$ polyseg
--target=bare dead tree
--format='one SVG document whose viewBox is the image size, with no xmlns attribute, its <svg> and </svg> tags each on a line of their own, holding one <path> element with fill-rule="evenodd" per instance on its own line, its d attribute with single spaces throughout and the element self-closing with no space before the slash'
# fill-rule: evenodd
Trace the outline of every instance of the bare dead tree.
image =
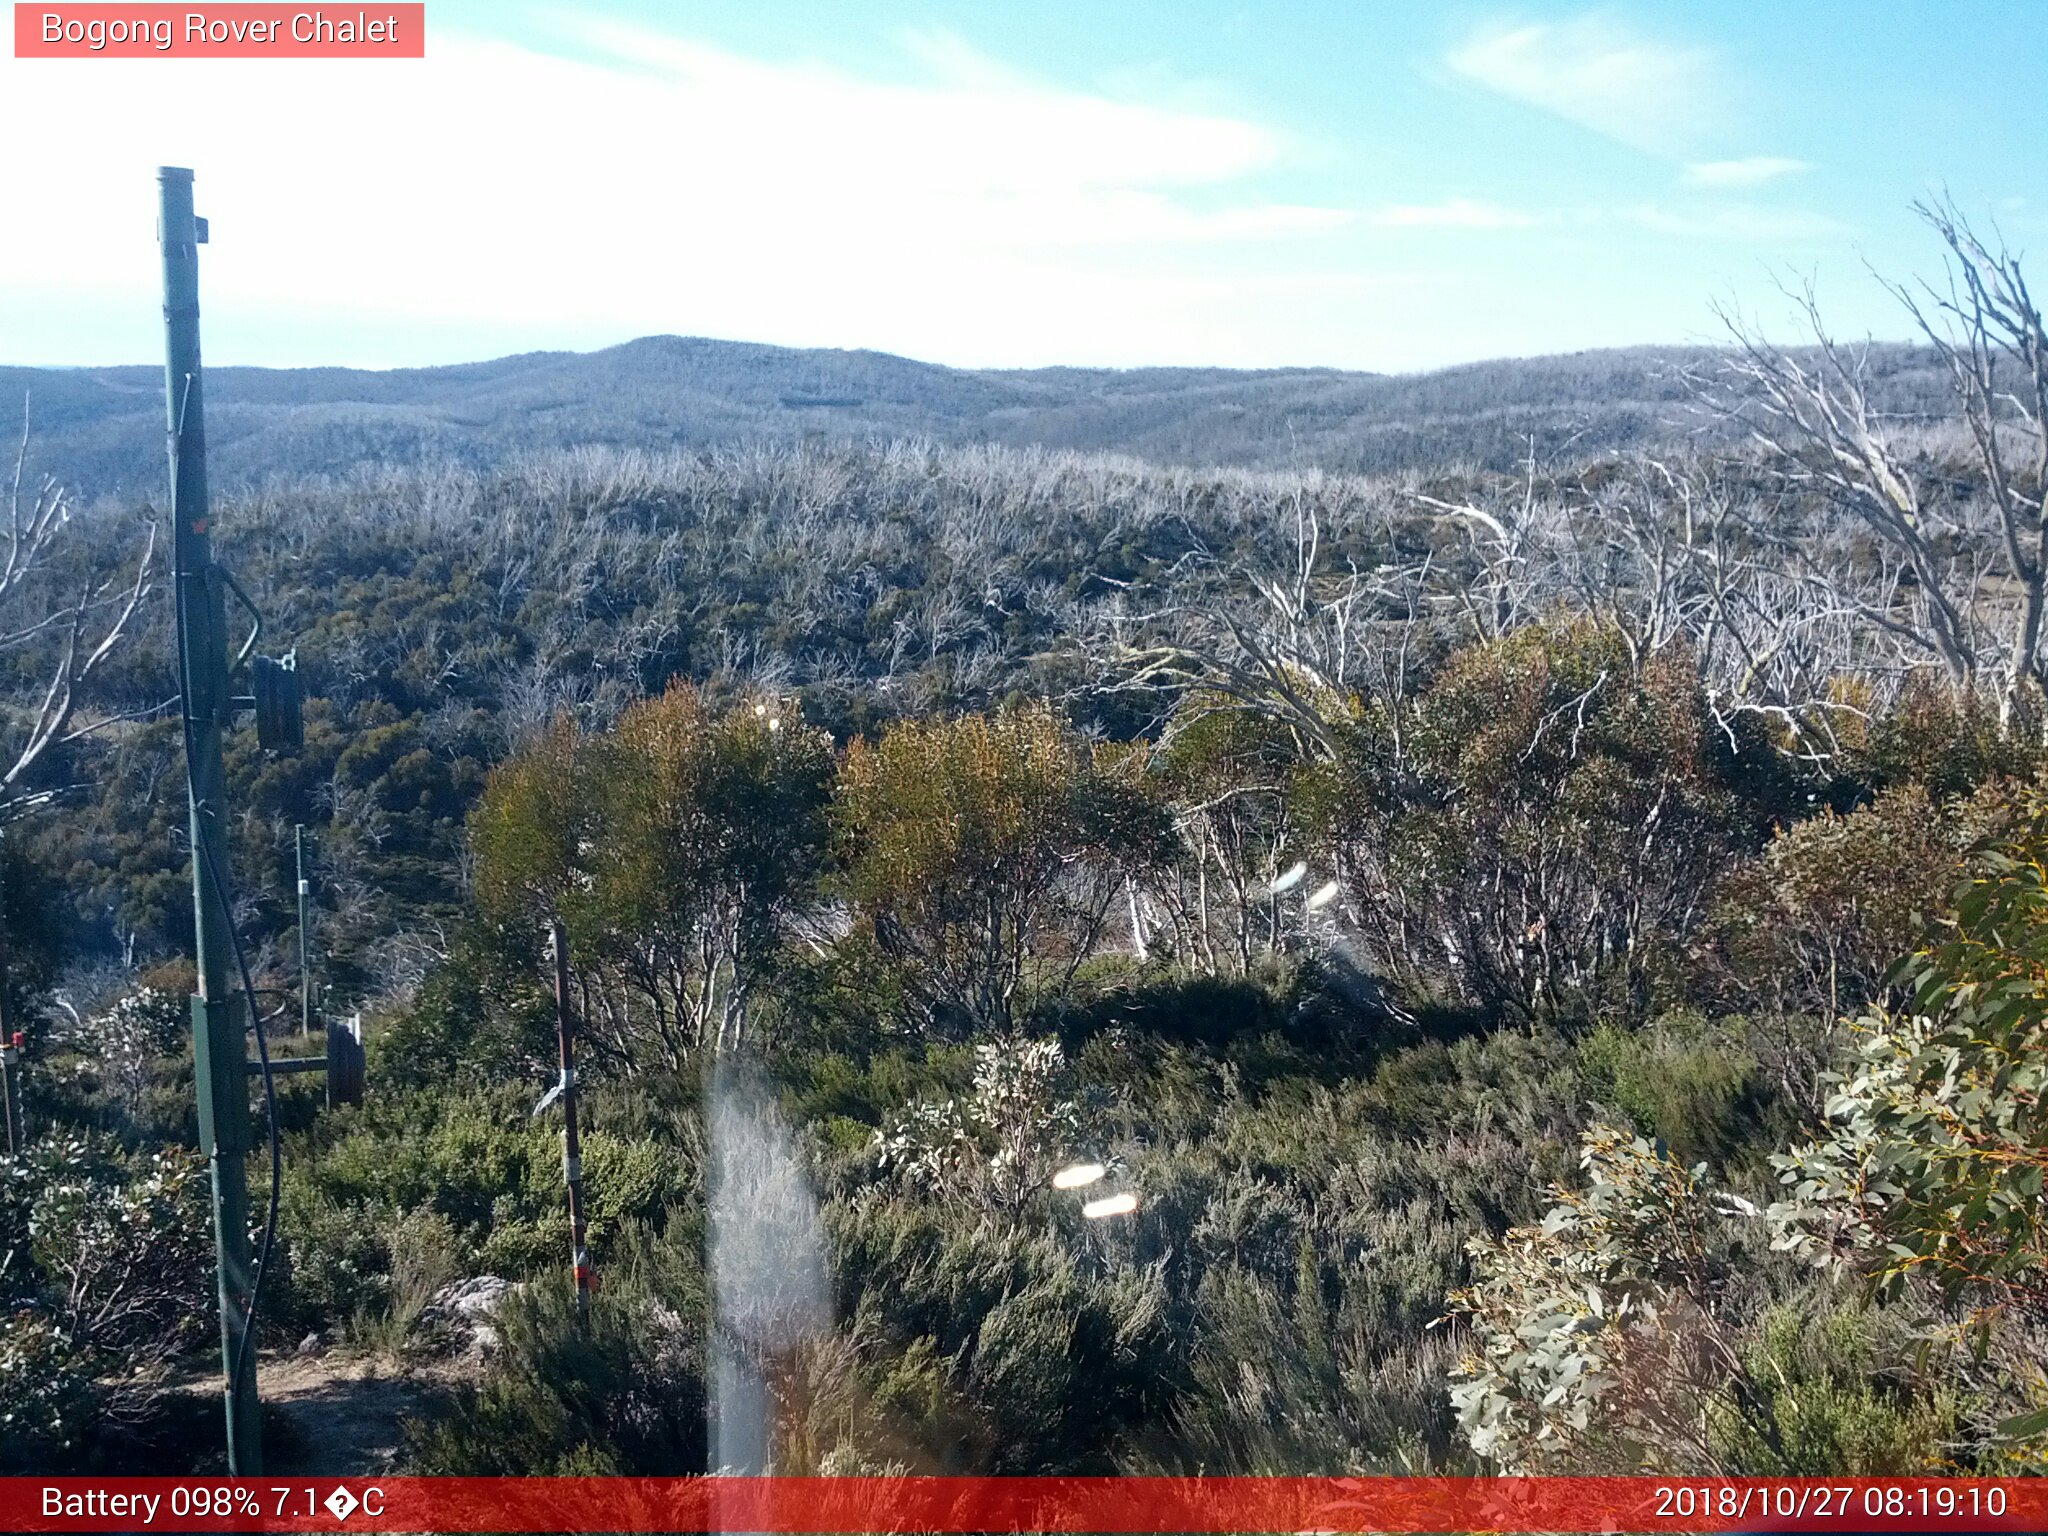
<svg viewBox="0 0 2048 1536">
<path fill-rule="evenodd" d="M 1937 511 L 1929 510 L 1921 481 L 1869 397 L 1866 348 L 1844 348 L 1827 332 L 1811 288 L 1800 291 L 1797 302 L 1815 338 L 1815 355 L 1807 359 L 1759 339 L 1732 311 L 1720 315 L 1737 344 L 1737 354 L 1725 365 L 1736 386 L 1735 395 L 1714 397 L 1745 420 L 1770 472 L 1789 487 L 1817 493 L 1858 520 L 1903 562 L 1911 577 L 1909 601 L 1891 609 L 1858 603 L 1860 616 L 1939 662 L 1953 686 L 1972 687 L 1980 664 L 1977 639 L 1967 615 L 1969 569 L 1959 566 L 1956 532 Z M 1812 559 L 1789 545 L 1786 551 L 1822 576 Z"/>
<path fill-rule="evenodd" d="M 1557 505 L 1539 493 L 1539 463 L 1532 438 L 1526 458 L 1518 495 L 1483 507 L 1473 501 L 1453 502 L 1418 493 L 1413 500 L 1449 521 L 1477 569 L 1474 578 L 1456 590 L 1457 603 L 1473 639 L 1483 642 L 1499 639 L 1528 620 L 1533 607 L 1541 601 L 1534 578 L 1540 568 L 1557 563 L 1543 558 L 1561 534 L 1569 537 L 1568 518 L 1560 516 Z"/>
<path fill-rule="evenodd" d="M 1181 695 L 1266 717 L 1290 731 L 1305 756 L 1329 758 L 1338 752 L 1338 724 L 1364 679 L 1377 600 L 1389 593 L 1393 566 L 1369 573 L 1350 566 L 1339 573 L 1320 569 L 1323 533 L 1320 509 L 1306 487 L 1297 484 L 1287 503 L 1293 532 L 1288 559 L 1269 569 L 1234 567 L 1208 592 L 1167 601 L 1155 608 L 1109 614 L 1103 623 L 1119 689 Z M 1222 570 L 1222 562 L 1200 547 L 1182 558 L 1183 588 L 1196 588 Z"/>
<path fill-rule="evenodd" d="M 1801 517 L 1783 496 L 1758 496 L 1742 463 L 1643 455 L 1618 464 L 1597 488 L 1583 475 L 1561 548 L 1542 553 L 1560 569 L 1541 585 L 1561 594 L 1571 610 L 1596 615 L 1626 638 L 1639 664 L 1675 644 L 1690 648 L 1716 722 L 1735 744 L 1735 722 L 1743 715 L 1769 716 L 1783 749 L 1821 768 L 1839 754 L 1839 724 L 1887 696 L 1916 662 L 1889 631 L 1862 621 L 1861 610 L 1896 608 L 1903 565 L 1895 559 L 1868 560 L 1855 546 L 1854 525 L 1825 507 L 1818 517 Z"/>
<path fill-rule="evenodd" d="M 2041 684 L 2044 598 L 2048 598 L 2048 335 L 2017 258 L 2002 244 L 1986 246 L 1949 199 L 1945 197 L 1915 210 L 1943 241 L 1949 252 L 1945 290 L 1922 284 L 1925 301 L 1904 285 L 1889 285 L 1945 362 L 1975 449 L 2008 574 L 2019 586 L 2018 610 L 2011 625 L 2005 680 L 2007 701 L 2022 684 Z"/>
<path fill-rule="evenodd" d="M 1736 347 L 1722 380 L 1702 385 L 1705 398 L 1744 424 L 1771 474 L 1790 490 L 1820 496 L 1872 534 L 1883 554 L 1879 581 L 1846 584 L 1807 547 L 1789 539 L 1777 545 L 1811 581 L 1833 583 L 1837 598 L 1858 617 L 1938 667 L 1959 692 L 1995 681 L 2006 719 L 2022 692 L 2038 692 L 2044 681 L 2042 630 L 2048 595 L 2048 336 L 2015 254 L 1980 238 L 1950 200 L 1915 206 L 1947 248 L 1945 285 L 1887 283 L 1947 368 L 1971 449 L 1971 481 L 1963 485 L 1935 456 L 1911 450 L 1898 424 L 1874 403 L 1867 347 L 1843 346 L 1828 333 L 1810 285 L 1793 293 L 1814 345 L 1798 352 L 1766 342 L 1738 314 L 1720 312 Z"/>
<path fill-rule="evenodd" d="M 150 522 L 131 575 L 100 575 L 95 561 L 65 558 L 77 554 L 72 503 L 61 485 L 47 476 L 30 489 L 25 483 L 30 434 L 27 402 L 11 483 L 4 555 L 0 555 L 0 655 L 19 650 L 37 654 L 32 664 L 41 675 L 40 696 L 22 704 L 0 708 L 0 825 L 50 804 L 67 786 L 38 786 L 35 771 L 52 751 L 120 719 L 153 710 L 79 717 L 83 691 L 90 678 L 120 642 L 150 589 L 157 527 Z"/>
</svg>

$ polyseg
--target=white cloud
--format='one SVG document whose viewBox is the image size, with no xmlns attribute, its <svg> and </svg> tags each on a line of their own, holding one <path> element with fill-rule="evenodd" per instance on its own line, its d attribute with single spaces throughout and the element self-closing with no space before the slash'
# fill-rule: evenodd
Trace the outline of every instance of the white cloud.
<svg viewBox="0 0 2048 1536">
<path fill-rule="evenodd" d="M 1681 180 L 1687 185 L 1711 188 L 1749 188 L 1814 169 L 1809 162 L 1780 156 L 1759 155 L 1735 159 L 1692 163 L 1685 168 Z"/>
<path fill-rule="evenodd" d="M 1660 154 L 1681 151 L 1713 126 L 1724 112 L 1727 93 L 1716 54 L 1708 48 L 1649 37 L 1606 15 L 1594 13 L 1567 20 L 1487 29 L 1453 49 L 1447 60 L 1453 70 L 1487 88 L 1638 149 Z"/>
<path fill-rule="evenodd" d="M 1529 227 L 1539 222 L 1534 216 L 1495 204 L 1455 196 L 1441 203 L 1425 205 L 1393 205 L 1378 210 L 1369 216 L 1369 222 L 1384 227 L 1443 227 L 1492 230 Z"/>
<path fill-rule="evenodd" d="M 437 30 L 424 61 L 0 60 L 0 141 L 38 149 L 0 158 L 0 206 L 33 211 L 37 239 L 0 242 L 0 328 L 10 360 L 82 361 L 67 335 L 112 333 L 111 315 L 134 316 L 113 358 L 146 359 L 160 344 L 152 234 L 155 159 L 196 167 L 198 204 L 216 230 L 206 263 L 210 355 L 223 361 L 396 363 L 420 360 L 433 335 L 505 334 L 527 345 L 592 345 L 663 330 L 822 346 L 877 346 L 951 362 L 1278 360 L 1245 348 L 1304 345 L 1314 331 L 1261 344 L 1250 325 L 1189 312 L 1195 305 L 1257 306 L 1260 282 L 1306 257 L 1237 255 L 1323 235 L 1354 215 L 1262 196 L 1256 179 L 1288 164 L 1294 142 L 1248 115 L 1132 102 L 1023 76 L 943 33 L 912 36 L 912 79 L 878 80 L 816 62 L 768 62 L 695 42 L 558 13 L 577 58 Z M 292 315 L 312 334 L 361 334 L 354 355 L 305 356 L 279 322 Z"/>
</svg>

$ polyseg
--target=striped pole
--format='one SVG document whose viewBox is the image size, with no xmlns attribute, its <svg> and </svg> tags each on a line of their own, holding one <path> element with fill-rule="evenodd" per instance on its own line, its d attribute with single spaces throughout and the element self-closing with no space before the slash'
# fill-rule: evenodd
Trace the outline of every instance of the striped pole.
<svg viewBox="0 0 2048 1536">
<path fill-rule="evenodd" d="M 564 1144 L 564 1168 L 572 1242 L 572 1271 L 576 1288 L 579 1317 L 587 1314 L 593 1275 L 587 1244 L 582 1202 L 582 1184 L 573 1043 L 573 1027 L 569 996 L 567 937 L 563 923 L 556 919 L 550 924 L 560 1068 L 560 1091 L 565 1117 Z"/>
</svg>

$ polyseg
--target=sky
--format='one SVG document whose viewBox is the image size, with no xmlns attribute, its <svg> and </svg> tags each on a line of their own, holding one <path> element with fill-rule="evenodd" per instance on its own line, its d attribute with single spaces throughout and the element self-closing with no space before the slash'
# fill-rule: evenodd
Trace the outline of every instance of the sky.
<svg viewBox="0 0 2048 1536">
<path fill-rule="evenodd" d="M 416 366 L 678 333 L 799 346 L 871 348 L 958 366 L 1316 365 L 1392 372 L 1613 345 L 1714 341 L 1717 301 L 1785 340 L 1796 334 L 1782 287 L 1811 282 L 1836 333 L 1904 336 L 1903 313 L 1875 278 L 1936 275 L 1941 252 L 1910 204 L 1941 190 L 2020 250 L 2048 245 L 2048 2 L 2037 0 L 1703 0 L 1603 5 L 1401 0 L 712 0 L 531 6 L 496 0 L 429 0 L 424 60 L 0 60 L 0 364 L 100 365 L 161 357 L 154 167 L 189 165 L 213 233 L 202 266 L 206 358 L 214 364 Z"/>
</svg>

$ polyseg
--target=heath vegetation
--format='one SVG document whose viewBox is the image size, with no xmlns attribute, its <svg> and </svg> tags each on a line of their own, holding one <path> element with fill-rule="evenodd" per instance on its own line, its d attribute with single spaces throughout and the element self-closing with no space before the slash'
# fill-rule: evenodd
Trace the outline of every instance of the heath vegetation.
<svg viewBox="0 0 2048 1536">
<path fill-rule="evenodd" d="M 1953 283 L 1902 293 L 1924 346 L 1775 348 L 1742 333 L 1655 386 L 1712 430 L 1550 431 L 1503 408 L 1484 433 L 1445 413 L 1472 379 L 1407 380 L 1409 450 L 1322 421 L 1304 456 L 1179 449 L 1153 409 L 1087 448 L 974 443 L 971 429 L 841 440 L 761 432 L 455 454 L 250 482 L 218 508 L 220 548 L 298 644 L 309 693 L 303 752 L 229 747 L 238 920 L 281 1034 L 295 1027 L 293 826 L 309 834 L 318 995 L 369 1024 L 369 1101 L 328 1112 L 302 1079 L 279 1095 L 285 1186 L 264 1336 L 418 1358 L 449 1349 L 448 1288 L 487 1274 L 510 1283 L 458 1390 L 408 1438 L 408 1464 L 433 1472 L 696 1471 L 733 1443 L 734 1380 L 752 1382 L 778 1470 L 2008 1472 L 2048 1465 L 2048 1120 L 2048 737 L 2041 628 L 2048 566 L 2048 341 L 2016 260 L 1942 205 L 1923 210 Z M 8 1012 L 25 1030 L 30 1147 L 1 1166 L 0 1456 L 132 1470 L 161 1455 L 163 1383 L 206 1362 L 210 1238 L 190 1146 L 185 798 L 158 561 L 138 504 L 28 490 L 0 591 Z M 564 924 L 583 1050 L 584 1178 L 601 1289 L 581 1323 L 569 1294 L 556 1122 L 529 1113 L 556 1073 L 545 927 Z M 760 1317 L 727 1315 L 730 1191 L 741 1177 L 787 1206 L 789 1295 Z M 1106 380 L 992 376 L 938 402 L 979 421 L 1021 389 L 1101 430 L 1141 406 Z M 1553 359 L 1524 380 L 1561 419 L 1575 368 Z M 1296 376 L 1233 381 L 1288 415 Z M 1136 1204 L 1091 1220 L 1081 1202 L 1115 1192 Z"/>
</svg>

